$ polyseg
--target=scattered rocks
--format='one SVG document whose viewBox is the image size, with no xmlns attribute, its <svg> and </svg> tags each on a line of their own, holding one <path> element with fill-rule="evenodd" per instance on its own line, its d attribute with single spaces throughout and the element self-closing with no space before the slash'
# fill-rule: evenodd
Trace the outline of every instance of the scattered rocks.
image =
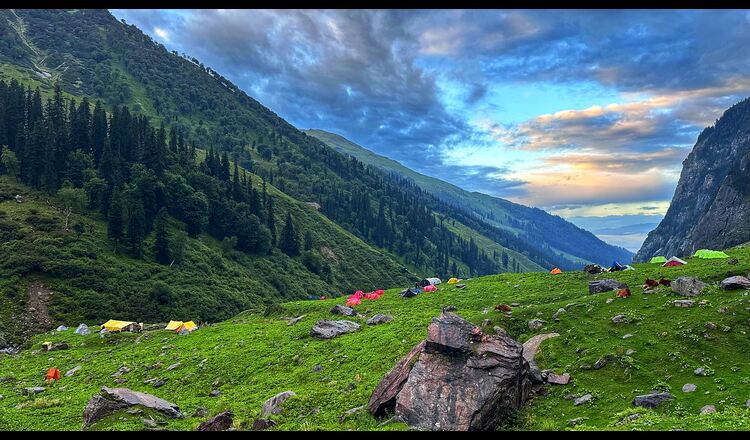
<svg viewBox="0 0 750 440">
<path fill-rule="evenodd" d="M 167 367 L 166 370 L 167 371 L 171 371 L 179 367 L 182 364 L 179 362 L 172 364 Z"/>
<path fill-rule="evenodd" d="M 660 405 L 663 401 L 670 400 L 674 398 L 672 394 L 667 392 L 660 392 L 658 393 L 653 393 L 644 395 L 636 396 L 632 402 L 634 406 L 644 407 L 649 408 L 655 408 Z"/>
<path fill-rule="evenodd" d="M 479 328 L 453 313 L 444 313 L 432 320 L 428 328 L 427 340 L 418 345 L 389 372 L 377 386 L 368 406 L 372 414 L 381 414 L 386 408 L 388 403 L 395 400 L 395 416 L 406 423 L 410 428 L 434 430 L 486 430 L 493 429 L 513 412 L 519 409 L 528 398 L 532 389 L 528 364 L 522 356 L 523 348 L 521 344 L 506 336 L 483 334 Z"/>
<path fill-rule="evenodd" d="M 629 321 L 628 320 L 627 316 L 623 314 L 620 314 L 615 316 L 611 319 L 612 323 L 617 324 L 626 323 Z"/>
<path fill-rule="evenodd" d="M 600 265 L 596 264 L 589 264 L 584 267 L 583 271 L 586 273 L 593 275 L 598 274 L 603 272 L 603 268 Z"/>
<path fill-rule="evenodd" d="M 156 421 L 152 419 L 148 418 L 142 418 L 142 423 L 146 426 L 150 428 L 156 428 L 158 425 Z"/>
<path fill-rule="evenodd" d="M 279 414 L 283 409 L 282 404 L 291 397 L 296 396 L 296 394 L 292 391 L 284 391 L 272 397 L 265 401 L 262 407 L 261 414 L 261 418 L 263 418 L 273 414 Z"/>
<path fill-rule="evenodd" d="M 158 388 L 162 386 L 166 383 L 166 379 L 154 378 L 143 381 L 145 382 L 143 383 L 149 385 L 150 385 L 155 388 Z"/>
<path fill-rule="evenodd" d="M 233 413 L 230 411 L 225 411 L 208 420 L 203 422 L 198 426 L 197 431 L 225 431 L 232 427 L 233 421 Z"/>
<path fill-rule="evenodd" d="M 700 414 L 702 415 L 714 413 L 717 411 L 715 406 L 713 405 L 705 405 L 707 406 L 703 406 L 700 410 Z"/>
<path fill-rule="evenodd" d="M 145 393 L 138 392 L 125 388 L 112 388 L 102 387 L 100 394 L 95 395 L 90 399 L 85 408 L 83 414 L 84 423 L 83 428 L 87 428 L 97 421 L 109 415 L 115 411 L 135 406 L 140 406 L 154 410 L 159 412 L 170 418 L 180 418 L 184 417 L 177 405 L 155 396 Z"/>
<path fill-rule="evenodd" d="M 528 328 L 531 330 L 537 330 L 543 327 L 545 323 L 547 322 L 540 319 L 533 319 L 528 322 Z"/>
<path fill-rule="evenodd" d="M 294 318 L 287 318 L 287 325 L 290 326 L 294 325 L 301 321 L 306 315 L 302 315 Z"/>
<path fill-rule="evenodd" d="M 707 285 L 700 280 L 694 277 L 679 277 L 671 282 L 671 287 L 672 291 L 679 294 L 683 296 L 687 296 L 691 297 L 698 296 L 701 292 Z"/>
<path fill-rule="evenodd" d="M 560 385 L 567 385 L 570 381 L 570 377 L 569 373 L 563 373 L 561 376 L 553 372 L 548 372 L 542 374 L 546 382 L 551 384 Z"/>
<path fill-rule="evenodd" d="M 563 308 L 559 308 L 552 316 L 552 320 L 557 322 L 560 321 L 559 316 L 564 313 L 566 313 L 566 310 Z"/>
<path fill-rule="evenodd" d="M 69 345 L 65 342 L 60 342 L 62 343 L 44 343 L 43 345 L 48 352 L 51 351 L 65 350 L 69 349 Z"/>
<path fill-rule="evenodd" d="M 70 377 L 77 373 L 80 369 L 81 371 L 82 366 L 79 365 L 67 371 L 64 375 L 64 377 Z"/>
<path fill-rule="evenodd" d="M 208 412 L 207 408 L 203 407 L 199 407 L 198 406 L 192 415 L 192 417 L 205 417 L 208 413 Z"/>
<path fill-rule="evenodd" d="M 623 334 L 622 339 L 628 339 L 634 336 L 633 334 L 628 334 L 630 333 L 624 335 Z"/>
<path fill-rule="evenodd" d="M 674 300 L 672 304 L 676 307 L 688 308 L 693 306 L 695 302 L 692 300 Z"/>
<path fill-rule="evenodd" d="M 219 397 L 221 394 L 222 393 L 218 390 L 213 390 L 209 393 L 209 397 Z"/>
<path fill-rule="evenodd" d="M 573 401 L 574 406 L 579 406 L 590 402 L 594 399 L 592 394 L 584 394 L 584 395 L 577 398 Z"/>
<path fill-rule="evenodd" d="M 346 419 L 358 413 L 363 410 L 365 407 L 364 405 L 362 406 L 356 407 L 346 411 L 339 419 L 339 423 L 344 423 Z"/>
<path fill-rule="evenodd" d="M 333 314 L 337 314 L 345 316 L 356 316 L 356 312 L 351 308 L 343 305 L 337 304 L 329 311 Z"/>
<path fill-rule="evenodd" d="M 730 258 L 727 262 L 728 265 L 734 265 L 738 264 L 738 260 L 735 258 Z"/>
<path fill-rule="evenodd" d="M 22 388 L 21 391 L 22 395 L 33 395 L 38 394 L 43 392 L 47 389 L 43 387 L 28 387 L 26 388 Z"/>
<path fill-rule="evenodd" d="M 449 305 L 442 308 L 443 313 L 444 312 L 450 312 L 458 310 L 457 306 L 453 305 Z"/>
<path fill-rule="evenodd" d="M 613 279 L 605 279 L 603 280 L 590 281 L 588 285 L 589 293 L 593 294 L 622 289 L 628 288 L 628 285 Z"/>
<path fill-rule="evenodd" d="M 694 375 L 699 376 L 707 376 L 708 374 L 708 373 L 704 367 L 699 367 L 694 370 Z"/>
<path fill-rule="evenodd" d="M 750 279 L 744 276 L 732 276 L 721 281 L 720 286 L 722 289 L 727 290 L 746 289 L 750 289 Z"/>
<path fill-rule="evenodd" d="M 717 329 L 717 325 L 715 323 L 711 322 L 707 322 L 705 325 L 705 328 L 709 330 L 715 330 Z"/>
<path fill-rule="evenodd" d="M 600 369 L 607 365 L 608 363 L 613 361 L 616 359 L 614 355 L 609 354 L 597 360 L 593 366 L 593 369 Z"/>
<path fill-rule="evenodd" d="M 254 421 L 252 426 L 251 429 L 253 431 L 260 431 L 268 429 L 274 427 L 277 423 L 271 419 L 267 419 L 259 418 Z"/>
<path fill-rule="evenodd" d="M 389 322 L 393 320 L 393 316 L 389 315 L 379 314 L 377 314 L 372 317 L 365 322 L 369 325 L 376 325 L 385 323 Z"/>
<path fill-rule="evenodd" d="M 581 417 L 573 419 L 568 420 L 568 426 L 572 426 L 570 427 L 576 426 L 582 423 L 583 422 L 583 418 L 579 418 Z"/>
<path fill-rule="evenodd" d="M 697 388 L 698 387 L 694 384 L 688 383 L 689 384 L 684 384 L 682 388 L 682 391 L 686 393 L 694 392 Z"/>
<path fill-rule="evenodd" d="M 61 325 L 56 328 L 57 333 L 58 332 L 61 332 L 69 330 L 67 329 L 69 328 L 63 325 Z"/>
<path fill-rule="evenodd" d="M 320 364 L 316 365 L 312 368 L 312 371 L 318 373 L 316 372 L 320 372 L 324 369 L 323 368 Z"/>
<path fill-rule="evenodd" d="M 119 377 L 130 372 L 132 370 L 131 369 L 125 366 L 121 366 L 116 372 L 111 375 L 111 377 Z"/>
<path fill-rule="evenodd" d="M 331 339 L 343 334 L 357 331 L 360 329 L 360 325 L 354 322 L 345 320 L 329 321 L 331 320 L 320 320 L 311 328 L 310 335 L 313 337 L 321 339 Z"/>
</svg>

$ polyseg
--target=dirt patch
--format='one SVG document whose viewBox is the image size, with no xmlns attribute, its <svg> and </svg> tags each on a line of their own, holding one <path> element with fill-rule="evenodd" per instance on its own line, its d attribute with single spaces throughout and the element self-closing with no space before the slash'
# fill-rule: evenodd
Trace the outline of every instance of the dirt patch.
<svg viewBox="0 0 750 440">
<path fill-rule="evenodd" d="M 542 342 L 548 339 L 559 336 L 559 333 L 550 333 L 544 334 L 537 335 L 531 338 L 523 344 L 523 357 L 528 361 L 533 360 Z"/>
<path fill-rule="evenodd" d="M 49 314 L 48 306 L 52 293 L 42 282 L 31 282 L 28 287 L 28 295 L 25 312 L 21 319 L 23 322 L 23 332 L 26 337 L 39 333 L 47 331 L 53 327 L 53 321 Z"/>
<path fill-rule="evenodd" d="M 337 264 L 339 261 L 338 257 L 330 247 L 324 245 L 320 247 L 320 253 L 327 259 Z"/>
</svg>

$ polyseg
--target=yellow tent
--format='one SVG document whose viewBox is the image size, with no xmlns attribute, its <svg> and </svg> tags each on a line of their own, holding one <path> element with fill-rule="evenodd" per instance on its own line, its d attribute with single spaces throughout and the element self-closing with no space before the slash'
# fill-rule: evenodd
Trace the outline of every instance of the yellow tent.
<svg viewBox="0 0 750 440">
<path fill-rule="evenodd" d="M 459 279 L 458 279 L 454 277 L 455 278 L 451 278 L 448 280 L 448 284 L 455 284 L 459 282 Z"/>
<path fill-rule="evenodd" d="M 176 329 L 177 332 L 181 332 L 184 328 L 187 332 L 191 332 L 197 329 L 197 325 L 192 321 L 187 321 L 189 322 L 183 322 L 181 326 Z"/>
<path fill-rule="evenodd" d="M 165 330 L 176 331 L 183 325 L 183 322 L 181 321 L 170 321 L 166 327 Z"/>
<path fill-rule="evenodd" d="M 132 330 L 135 323 L 126 321 L 109 320 L 101 326 L 105 328 L 110 332 L 118 332 L 126 330 Z"/>
</svg>

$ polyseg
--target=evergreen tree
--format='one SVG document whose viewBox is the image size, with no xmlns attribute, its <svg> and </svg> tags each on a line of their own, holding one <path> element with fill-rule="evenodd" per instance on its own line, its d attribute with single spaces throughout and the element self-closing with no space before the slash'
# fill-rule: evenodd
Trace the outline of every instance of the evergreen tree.
<svg viewBox="0 0 750 440">
<path fill-rule="evenodd" d="M 124 227 L 123 208 L 121 194 L 118 190 L 112 193 L 109 205 L 109 211 L 107 227 L 108 238 L 113 241 L 116 253 L 118 246 L 122 243 L 124 236 Z"/>
<path fill-rule="evenodd" d="M 168 216 L 166 208 L 162 207 L 159 211 L 155 219 L 154 225 L 155 237 L 154 247 L 156 261 L 162 264 L 166 264 L 170 262 L 170 257 L 169 240 L 167 228 L 168 224 Z"/>
<path fill-rule="evenodd" d="M 126 221 L 125 242 L 130 253 L 135 257 L 141 257 L 143 254 L 143 241 L 146 235 L 146 216 L 142 201 L 138 198 L 130 198 L 126 211 L 127 218 Z"/>
<path fill-rule="evenodd" d="M 293 223 L 291 213 L 287 213 L 285 225 L 283 227 L 279 241 L 279 247 L 281 251 L 292 257 L 299 255 L 300 251 L 300 244 L 298 235 Z"/>
<path fill-rule="evenodd" d="M 305 232 L 303 243 L 304 243 L 303 247 L 305 251 L 310 251 L 314 246 L 313 238 L 312 235 L 309 230 Z"/>
<path fill-rule="evenodd" d="M 275 224 L 274 203 L 272 197 L 268 197 L 266 218 L 266 225 L 270 233 L 271 239 L 271 245 L 276 247 L 277 239 L 277 229 Z"/>
</svg>

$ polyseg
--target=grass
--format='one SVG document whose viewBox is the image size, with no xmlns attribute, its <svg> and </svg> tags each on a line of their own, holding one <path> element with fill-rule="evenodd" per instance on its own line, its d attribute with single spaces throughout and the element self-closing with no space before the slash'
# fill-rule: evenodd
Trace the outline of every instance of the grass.
<svg viewBox="0 0 750 440">
<path fill-rule="evenodd" d="M 737 247 L 726 252 L 740 261 L 732 267 L 723 260 L 690 260 L 687 266 L 670 268 L 647 264 L 634 265 L 638 270 L 599 275 L 595 278 L 611 277 L 628 283 L 634 296 L 605 303 L 614 293 L 587 294 L 587 282 L 594 277 L 576 271 L 553 276 L 546 273 L 502 274 L 469 280 L 463 291 L 443 283 L 438 291 L 403 300 L 396 289 L 388 290 L 381 299 L 360 304 L 359 311 L 368 315 L 385 312 L 396 317 L 392 322 L 374 327 L 365 325 L 363 318 L 353 318 L 362 324 L 362 330 L 327 341 L 315 340 L 308 335 L 314 321 L 331 318 L 329 309 L 344 299 L 288 302 L 269 315 L 247 312 L 184 337 L 163 331 L 135 334 L 116 334 L 103 339 L 96 334 L 84 337 L 69 332 L 44 334 L 33 338 L 30 348 L 15 356 L 0 356 L 0 376 L 13 376 L 13 382 L 0 382 L 0 429 L 80 429 L 85 402 L 103 386 L 115 386 L 112 374 L 122 365 L 132 368 L 123 386 L 151 393 L 178 404 L 187 418 L 167 421 L 167 429 L 192 430 L 207 417 L 191 417 L 197 407 L 207 407 L 209 416 L 230 408 L 235 414 L 235 425 L 242 430 L 259 415 L 262 402 L 281 391 L 292 390 L 298 395 L 287 401 L 284 412 L 273 418 L 280 423 L 273 429 L 382 430 L 407 429 L 402 423 L 381 424 L 364 411 L 339 421 L 347 410 L 366 404 L 374 387 L 394 363 L 425 336 L 427 323 L 446 305 L 455 305 L 459 314 L 477 324 L 488 318 L 522 342 L 537 333 L 556 331 L 562 336 L 545 341 L 537 358 L 540 368 L 570 373 L 573 379 L 568 386 L 548 386 L 549 394 L 535 399 L 502 429 L 515 430 L 589 430 L 750 429 L 750 411 L 744 407 L 750 396 L 750 366 L 745 359 L 750 349 L 748 337 L 748 291 L 721 291 L 716 283 L 728 275 L 747 274 L 750 269 L 750 247 Z M 640 286 L 644 278 L 675 277 L 693 275 L 711 284 L 695 301 L 703 303 L 690 308 L 675 308 L 671 302 L 679 297 L 667 289 L 644 295 Z M 42 385 L 46 369 L 56 365 L 63 373 L 77 365 L 84 367 L 73 377 L 64 378 L 38 397 L 61 400 L 53 408 L 15 407 L 30 399 L 19 394 L 18 388 Z M 632 397 L 654 389 L 668 389 L 676 398 L 653 410 L 632 407 Z M 101 421 L 94 429 L 142 429 L 140 417 Z M 71 349 L 48 353 L 40 351 L 42 341 L 68 341 Z M 493 310 L 494 304 L 520 302 L 510 318 Z M 594 401 L 577 407 L 565 396 L 593 393 Z M 609 353 L 617 359 L 598 371 L 587 367 Z M 527 322 L 537 317 L 549 323 L 537 332 L 529 331 Z M 156 390 L 142 381 L 155 377 L 168 379 L 165 385 Z M 714 373 L 700 378 L 693 374 L 694 368 L 708 366 Z M 288 326 L 282 317 L 308 315 L 295 326 Z M 715 414 L 699 415 L 700 407 L 711 404 L 719 409 Z M 626 313 L 630 323 L 613 325 L 611 317 Z M 557 323 L 549 318 L 560 306 L 568 310 Z M 220 397 L 207 397 L 215 380 L 219 380 Z M 684 383 L 697 384 L 695 393 L 682 393 Z M 178 361 L 181 367 L 166 372 L 165 367 Z M 707 321 L 717 324 L 716 330 L 705 329 Z M 575 427 L 568 426 L 571 419 L 581 419 Z M 639 413 L 633 421 L 625 418 Z"/>
</svg>

